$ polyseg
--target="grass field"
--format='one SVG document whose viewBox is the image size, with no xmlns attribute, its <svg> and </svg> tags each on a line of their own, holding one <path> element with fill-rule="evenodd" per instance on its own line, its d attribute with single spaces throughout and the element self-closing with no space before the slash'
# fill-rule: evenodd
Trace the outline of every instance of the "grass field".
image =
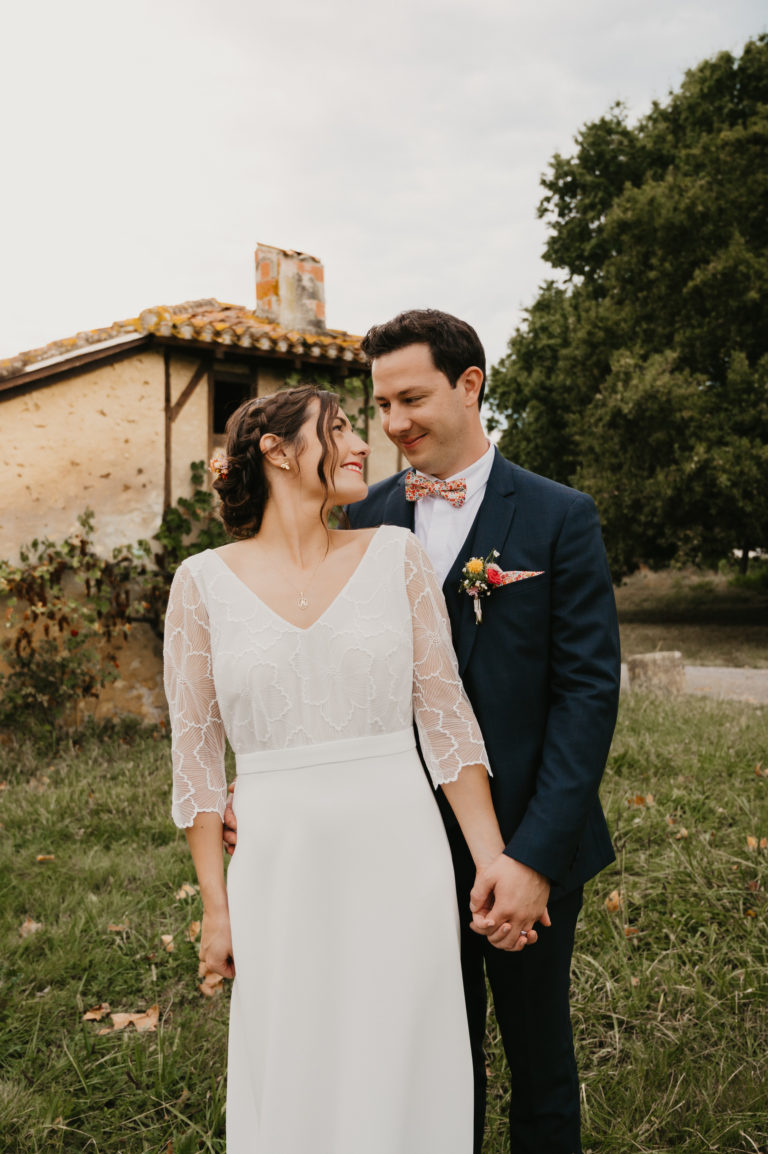
<svg viewBox="0 0 768 1154">
<path fill-rule="evenodd" d="M 197 896 L 175 897 L 193 875 L 183 836 L 169 823 L 169 743 L 159 731 L 98 732 L 44 756 L 22 738 L 7 736 L 0 748 L 0 878 L 0 1150 L 22 1154 L 223 1153 L 226 994 L 204 999 L 198 990 L 195 949 L 185 932 L 201 916 Z M 603 792 L 619 862 L 590 885 L 577 937 L 572 1000 L 582 1082 L 585 1149 L 601 1154 L 720 1151 L 735 1154 L 768 1150 L 765 1065 L 768 1048 L 768 852 L 759 842 L 768 836 L 768 712 L 753 706 L 693 700 L 664 701 L 625 696 Z M 504 1075 L 492 1021 L 489 1032 L 492 1078 L 486 1154 L 506 1152 Z M 113 1012 L 138 1013 L 158 1006 L 156 1030 L 114 1029 L 108 1012 L 100 1021 L 83 1021 L 84 1012 L 105 1002 Z M 174 950 L 168 953 L 161 936 L 173 934 Z"/>
<path fill-rule="evenodd" d="M 659 649 L 681 651 L 686 664 L 740 666 L 768 669 L 768 594 L 763 590 L 736 587 L 722 574 L 688 570 L 655 572 L 641 569 L 626 580 L 615 590 L 620 624 L 623 659 L 632 654 L 649 652 Z"/>
</svg>

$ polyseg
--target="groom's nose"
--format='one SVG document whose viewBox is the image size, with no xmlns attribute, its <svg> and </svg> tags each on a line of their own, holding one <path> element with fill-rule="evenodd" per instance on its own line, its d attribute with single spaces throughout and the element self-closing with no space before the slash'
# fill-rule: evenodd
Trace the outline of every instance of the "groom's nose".
<svg viewBox="0 0 768 1154">
<path fill-rule="evenodd" d="M 392 405 L 389 411 L 386 431 L 389 436 L 394 438 L 399 436 L 410 428 L 411 424 L 411 418 L 408 410 L 401 406 Z"/>
</svg>

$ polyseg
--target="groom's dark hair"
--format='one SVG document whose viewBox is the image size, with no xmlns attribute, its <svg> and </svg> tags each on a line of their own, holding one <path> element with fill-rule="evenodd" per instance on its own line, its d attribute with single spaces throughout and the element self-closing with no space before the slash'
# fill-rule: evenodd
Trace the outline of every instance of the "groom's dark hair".
<svg viewBox="0 0 768 1154">
<path fill-rule="evenodd" d="M 486 378 L 486 363 L 484 350 L 476 331 L 466 322 L 450 314 L 434 309 L 413 309 L 401 313 L 388 322 L 370 328 L 361 342 L 361 349 L 370 361 L 413 344 L 423 343 L 429 346 L 435 368 L 445 374 L 454 389 L 460 377 L 469 367 L 479 367 L 484 375 L 478 401 L 480 407 L 484 395 Z"/>
</svg>

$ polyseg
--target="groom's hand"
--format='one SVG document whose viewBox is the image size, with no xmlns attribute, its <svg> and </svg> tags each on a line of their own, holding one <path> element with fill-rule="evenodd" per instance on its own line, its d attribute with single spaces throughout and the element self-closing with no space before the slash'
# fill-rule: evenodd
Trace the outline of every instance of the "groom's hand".
<svg viewBox="0 0 768 1154">
<path fill-rule="evenodd" d="M 237 842 L 237 821 L 234 813 L 233 804 L 233 794 L 235 786 L 233 781 L 228 788 L 228 795 L 223 820 L 224 824 L 223 833 L 224 848 L 230 856 L 234 853 Z"/>
<path fill-rule="evenodd" d="M 488 866 L 479 871 L 470 896 L 470 908 L 473 914 L 472 928 L 477 932 L 485 935 L 494 946 L 509 951 L 519 951 L 527 944 L 533 944 L 537 939 L 534 923 L 538 921 L 545 926 L 551 925 L 547 907 L 550 890 L 548 879 L 524 864 L 502 853 Z"/>
</svg>

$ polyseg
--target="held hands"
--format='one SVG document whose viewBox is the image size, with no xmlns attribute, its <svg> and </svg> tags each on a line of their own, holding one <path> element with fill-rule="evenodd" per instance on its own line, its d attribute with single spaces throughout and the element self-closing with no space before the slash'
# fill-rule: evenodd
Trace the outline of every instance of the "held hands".
<svg viewBox="0 0 768 1154">
<path fill-rule="evenodd" d="M 494 946 L 507 951 L 516 952 L 537 941 L 537 934 L 533 926 L 538 920 L 544 927 L 551 924 L 547 908 L 550 889 L 550 883 L 543 875 L 503 853 L 489 864 L 479 869 L 470 897 L 470 908 L 474 918 L 470 926 L 475 932 L 485 935 Z"/>
</svg>

